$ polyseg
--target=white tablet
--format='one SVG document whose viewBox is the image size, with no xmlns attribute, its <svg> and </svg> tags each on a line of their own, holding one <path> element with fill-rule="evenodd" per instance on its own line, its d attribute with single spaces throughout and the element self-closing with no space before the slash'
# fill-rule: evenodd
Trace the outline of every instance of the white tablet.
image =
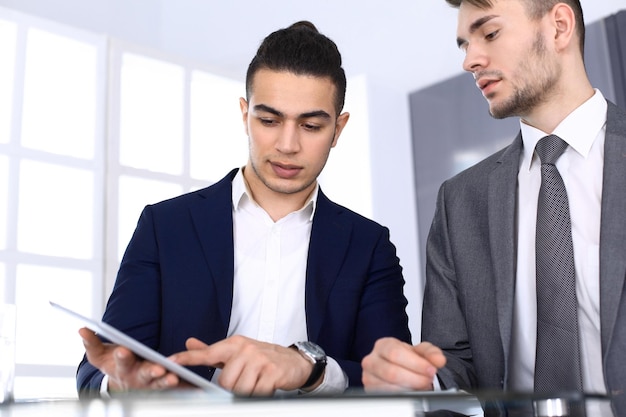
<svg viewBox="0 0 626 417">
<path fill-rule="evenodd" d="M 232 397 L 232 394 L 218 385 L 200 376 L 188 369 L 170 360 L 161 354 L 104 322 L 86 317 L 76 312 L 54 302 L 50 301 L 51 306 L 62 311 L 81 321 L 85 326 L 114 343 L 124 346 L 139 356 L 145 359 L 158 364 L 177 375 L 184 380 L 197 386 L 205 390 L 227 395 Z"/>
</svg>

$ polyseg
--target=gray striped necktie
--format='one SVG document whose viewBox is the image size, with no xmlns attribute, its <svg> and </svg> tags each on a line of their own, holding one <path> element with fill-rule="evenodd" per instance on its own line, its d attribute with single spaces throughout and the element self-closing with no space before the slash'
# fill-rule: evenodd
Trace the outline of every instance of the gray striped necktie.
<svg viewBox="0 0 626 417">
<path fill-rule="evenodd" d="M 539 193 L 537 213 L 536 244 L 537 325 L 537 337 L 534 384 L 536 393 L 549 394 L 567 391 L 582 391 L 582 376 L 581 372 L 576 290 L 571 221 L 567 194 L 562 178 L 554 164 L 569 145 L 556 135 L 550 135 L 541 139 L 537 144 L 535 149 L 541 161 L 541 185 Z"/>
</svg>

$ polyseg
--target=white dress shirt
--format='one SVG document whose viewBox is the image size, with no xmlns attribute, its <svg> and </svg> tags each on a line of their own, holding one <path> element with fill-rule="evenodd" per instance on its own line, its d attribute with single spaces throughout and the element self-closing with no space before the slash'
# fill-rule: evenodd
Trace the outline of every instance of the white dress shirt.
<svg viewBox="0 0 626 417">
<path fill-rule="evenodd" d="M 302 208 L 274 222 L 271 218 L 253 199 L 240 169 L 233 180 L 232 190 L 235 258 L 233 299 L 228 336 L 241 335 L 265 342 L 288 346 L 295 342 L 308 340 L 305 309 L 305 283 L 309 243 L 319 186 L 314 191 Z M 325 392 L 335 393 L 344 391 L 348 385 L 348 379 L 337 362 L 329 357 L 323 381 L 312 393 Z"/>
<path fill-rule="evenodd" d="M 543 132 L 521 122 L 523 149 L 518 176 L 517 210 L 517 268 L 515 288 L 514 313 L 510 363 L 509 390 L 533 392 L 537 322 L 535 254 L 535 235 L 538 194 L 541 180 L 540 161 L 533 151 L 538 140 L 550 133 L 557 135 L 570 145 L 557 161 L 556 165 L 564 181 L 568 196 L 571 217 L 581 348 L 581 361 L 584 391 L 591 393 L 606 393 L 603 374 L 600 335 L 599 274 L 599 247 L 603 160 L 606 125 L 607 104 L 601 92 L 597 90 L 593 96 L 569 115 L 551 132 Z"/>
</svg>

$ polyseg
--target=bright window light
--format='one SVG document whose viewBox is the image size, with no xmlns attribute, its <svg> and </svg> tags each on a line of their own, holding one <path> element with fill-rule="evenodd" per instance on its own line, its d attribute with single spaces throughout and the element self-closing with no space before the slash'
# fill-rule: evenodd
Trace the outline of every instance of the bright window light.
<svg viewBox="0 0 626 417">
<path fill-rule="evenodd" d="M 14 76 L 17 24 L 0 19 L 0 62 L 2 62 L 0 68 L 0 143 L 8 143 L 11 131 L 12 107 Z"/>
<path fill-rule="evenodd" d="M 204 72 L 193 71 L 191 82 L 190 135 L 190 173 L 192 178 L 216 182 L 233 168 L 245 165 L 248 155 L 248 141 L 246 137 L 239 105 L 239 97 L 245 97 L 245 84 Z"/>
<path fill-rule="evenodd" d="M 183 174 L 184 104 L 184 70 L 181 66 L 142 56 L 127 53 L 122 55 L 120 99 L 120 165 L 177 175 Z"/>
<path fill-rule="evenodd" d="M 6 302 L 8 301 L 5 294 L 6 276 L 6 267 L 4 263 L 0 263 L 0 302 Z"/>
<path fill-rule="evenodd" d="M 41 364 L 77 366 L 85 352 L 78 332 L 81 323 L 53 309 L 49 304 L 50 300 L 54 301 L 87 315 L 92 315 L 92 274 L 87 271 L 19 264 L 16 270 L 16 303 L 17 307 L 16 346 L 16 363 L 21 364 Z M 63 341 L 63 343 L 47 343 L 44 350 L 41 345 L 41 340 L 56 341 Z"/>
<path fill-rule="evenodd" d="M 76 378 L 72 377 L 63 378 L 61 377 L 16 377 L 14 383 L 14 395 L 16 399 L 35 400 L 50 399 L 54 400 L 59 399 L 77 399 Z M 101 416 L 106 415 L 106 411 L 102 411 L 102 413 L 93 415 Z M 89 412 L 87 415 L 91 415 Z"/>
<path fill-rule="evenodd" d="M 7 236 L 8 220 L 7 215 L 8 193 L 8 157 L 4 155 L 0 155 L 0 250 L 6 249 L 7 245 Z"/>
<path fill-rule="evenodd" d="M 96 46 L 40 30 L 32 28 L 28 30 L 26 54 L 21 142 L 24 147 L 85 159 L 92 159 L 94 154 L 97 85 L 96 85 L 97 50 Z"/>
<path fill-rule="evenodd" d="M 119 202 L 118 213 L 119 217 L 118 240 L 118 259 L 121 259 L 123 254 L 135 228 L 142 210 L 148 204 L 153 204 L 166 199 L 174 197 L 182 193 L 183 189 L 181 185 L 177 184 L 160 181 L 122 175 L 119 179 Z"/>
<path fill-rule="evenodd" d="M 103 300 L 103 256 L 105 199 L 104 166 L 105 156 L 103 142 L 106 126 L 107 38 L 103 35 L 90 33 L 0 7 L 0 301 L 15 303 L 17 308 L 15 398 L 76 398 L 75 372 L 85 350 L 77 333 L 82 324 L 67 319 L 51 308 L 48 301 L 54 300 L 92 316 L 101 312 Z M 55 341 L 42 349 L 41 340 Z"/>
<path fill-rule="evenodd" d="M 20 164 L 19 177 L 19 201 L 17 246 L 19 251 L 51 256 L 58 256 L 77 259 L 90 259 L 93 255 L 94 211 L 94 174 L 90 171 L 24 159 Z"/>
</svg>

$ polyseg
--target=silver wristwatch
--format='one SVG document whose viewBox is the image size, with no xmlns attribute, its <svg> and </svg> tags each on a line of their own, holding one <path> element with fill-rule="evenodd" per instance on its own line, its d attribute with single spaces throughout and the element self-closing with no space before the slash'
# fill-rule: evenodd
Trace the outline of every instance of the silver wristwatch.
<svg viewBox="0 0 626 417">
<path fill-rule="evenodd" d="M 313 369 L 308 379 L 300 389 L 304 389 L 309 387 L 317 381 L 323 373 L 326 367 L 327 359 L 325 352 L 321 347 L 309 341 L 301 341 L 293 344 L 289 347 L 297 350 L 308 360 L 313 364 Z"/>
</svg>

